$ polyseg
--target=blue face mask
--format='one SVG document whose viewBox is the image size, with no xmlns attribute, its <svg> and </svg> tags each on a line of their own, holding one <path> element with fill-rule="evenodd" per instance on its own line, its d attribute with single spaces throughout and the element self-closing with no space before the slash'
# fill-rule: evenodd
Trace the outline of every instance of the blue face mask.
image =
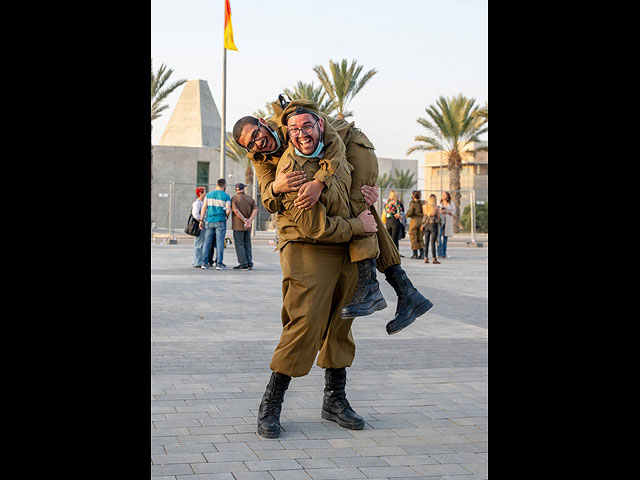
<svg viewBox="0 0 640 480">
<path fill-rule="evenodd" d="M 314 158 L 318 156 L 324 147 L 324 144 L 322 139 L 321 139 L 318 144 L 317 148 L 316 149 L 312 154 L 308 155 L 301 153 L 298 149 L 294 147 L 296 155 L 298 155 L 307 158 Z"/>
<path fill-rule="evenodd" d="M 267 129 L 272 135 L 275 138 L 277 145 L 276 149 L 271 152 L 263 152 L 268 154 L 276 152 L 281 146 L 281 142 L 278 134 L 267 125 L 261 123 L 261 125 L 267 128 Z"/>
</svg>

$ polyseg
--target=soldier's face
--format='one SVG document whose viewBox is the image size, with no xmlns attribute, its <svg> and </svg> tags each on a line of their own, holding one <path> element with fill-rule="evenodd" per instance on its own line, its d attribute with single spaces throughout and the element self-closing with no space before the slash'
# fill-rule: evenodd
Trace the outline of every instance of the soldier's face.
<svg viewBox="0 0 640 480">
<path fill-rule="evenodd" d="M 260 118 L 258 125 L 250 125 L 248 124 L 243 127 L 238 143 L 252 152 L 273 152 L 277 147 L 277 142 L 271 133 L 264 125 Z"/>
<path fill-rule="evenodd" d="M 320 140 L 323 130 L 323 120 L 318 118 L 311 114 L 304 113 L 291 117 L 287 122 L 287 128 L 289 132 L 289 137 L 292 144 L 301 152 L 306 155 L 312 154 L 316 149 Z"/>
</svg>

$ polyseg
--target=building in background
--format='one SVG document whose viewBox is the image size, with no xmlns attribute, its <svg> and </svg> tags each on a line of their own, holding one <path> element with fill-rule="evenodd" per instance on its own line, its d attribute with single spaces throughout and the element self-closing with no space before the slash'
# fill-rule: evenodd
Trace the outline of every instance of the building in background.
<svg viewBox="0 0 640 480">
<path fill-rule="evenodd" d="M 195 187 L 204 185 L 209 192 L 214 189 L 220 174 L 220 138 L 221 118 L 206 80 L 190 80 L 184 84 L 183 89 L 158 144 L 153 146 L 153 167 L 151 213 L 152 224 L 157 228 L 171 228 L 172 216 L 174 229 L 182 230 L 187 220 L 192 203 L 195 199 Z M 227 158 L 225 167 L 227 176 L 227 193 L 233 196 L 235 183 L 245 182 L 245 167 Z M 248 186 L 246 193 L 252 195 L 252 186 Z M 269 218 L 263 206 L 263 218 Z M 171 200 L 173 196 L 173 212 L 171 208 Z M 171 185 L 174 181 L 173 192 Z"/>
<path fill-rule="evenodd" d="M 470 201 L 470 191 L 475 191 L 475 202 L 488 202 L 488 151 L 479 151 L 475 153 L 463 152 L 462 169 L 460 174 L 461 204 L 461 212 Z M 439 201 L 441 191 L 450 191 L 448 163 L 445 152 L 435 151 L 437 152 L 426 152 L 424 162 L 424 188 L 428 194 L 435 193 Z M 466 151 L 488 146 L 488 142 L 470 142 L 466 147 Z"/>
</svg>

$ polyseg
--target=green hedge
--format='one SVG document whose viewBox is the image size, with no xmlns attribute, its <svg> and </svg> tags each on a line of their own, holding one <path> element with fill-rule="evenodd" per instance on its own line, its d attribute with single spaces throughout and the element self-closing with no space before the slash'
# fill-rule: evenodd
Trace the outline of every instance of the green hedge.
<svg viewBox="0 0 640 480">
<path fill-rule="evenodd" d="M 483 205 L 476 204 L 476 233 L 488 233 L 488 200 Z M 471 206 L 466 206 L 460 218 L 461 226 L 463 232 L 471 232 Z"/>
</svg>

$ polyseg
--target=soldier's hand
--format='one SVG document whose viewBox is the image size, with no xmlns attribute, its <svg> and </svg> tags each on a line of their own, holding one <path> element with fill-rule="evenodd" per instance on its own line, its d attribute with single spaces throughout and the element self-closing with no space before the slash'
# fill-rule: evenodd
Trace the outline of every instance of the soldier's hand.
<svg viewBox="0 0 640 480">
<path fill-rule="evenodd" d="M 314 179 L 313 181 L 307 182 L 300 186 L 298 192 L 298 196 L 294 202 L 294 206 L 300 209 L 310 210 L 318 200 L 325 185 L 324 183 Z"/>
<path fill-rule="evenodd" d="M 278 173 L 272 185 L 273 191 L 276 194 L 287 193 L 293 191 L 297 191 L 302 184 L 306 181 L 306 175 L 304 171 L 300 171 L 284 172 L 288 165 L 284 165 Z"/>
<path fill-rule="evenodd" d="M 364 197 L 366 203 L 370 206 L 374 204 L 378 199 L 378 186 L 376 185 L 372 186 L 364 185 L 361 187 L 361 191 Z"/>
<path fill-rule="evenodd" d="M 358 218 L 363 222 L 364 226 L 364 233 L 375 233 L 378 231 L 377 226 L 375 219 L 369 210 L 364 210 L 360 215 L 359 213 Z"/>
</svg>

